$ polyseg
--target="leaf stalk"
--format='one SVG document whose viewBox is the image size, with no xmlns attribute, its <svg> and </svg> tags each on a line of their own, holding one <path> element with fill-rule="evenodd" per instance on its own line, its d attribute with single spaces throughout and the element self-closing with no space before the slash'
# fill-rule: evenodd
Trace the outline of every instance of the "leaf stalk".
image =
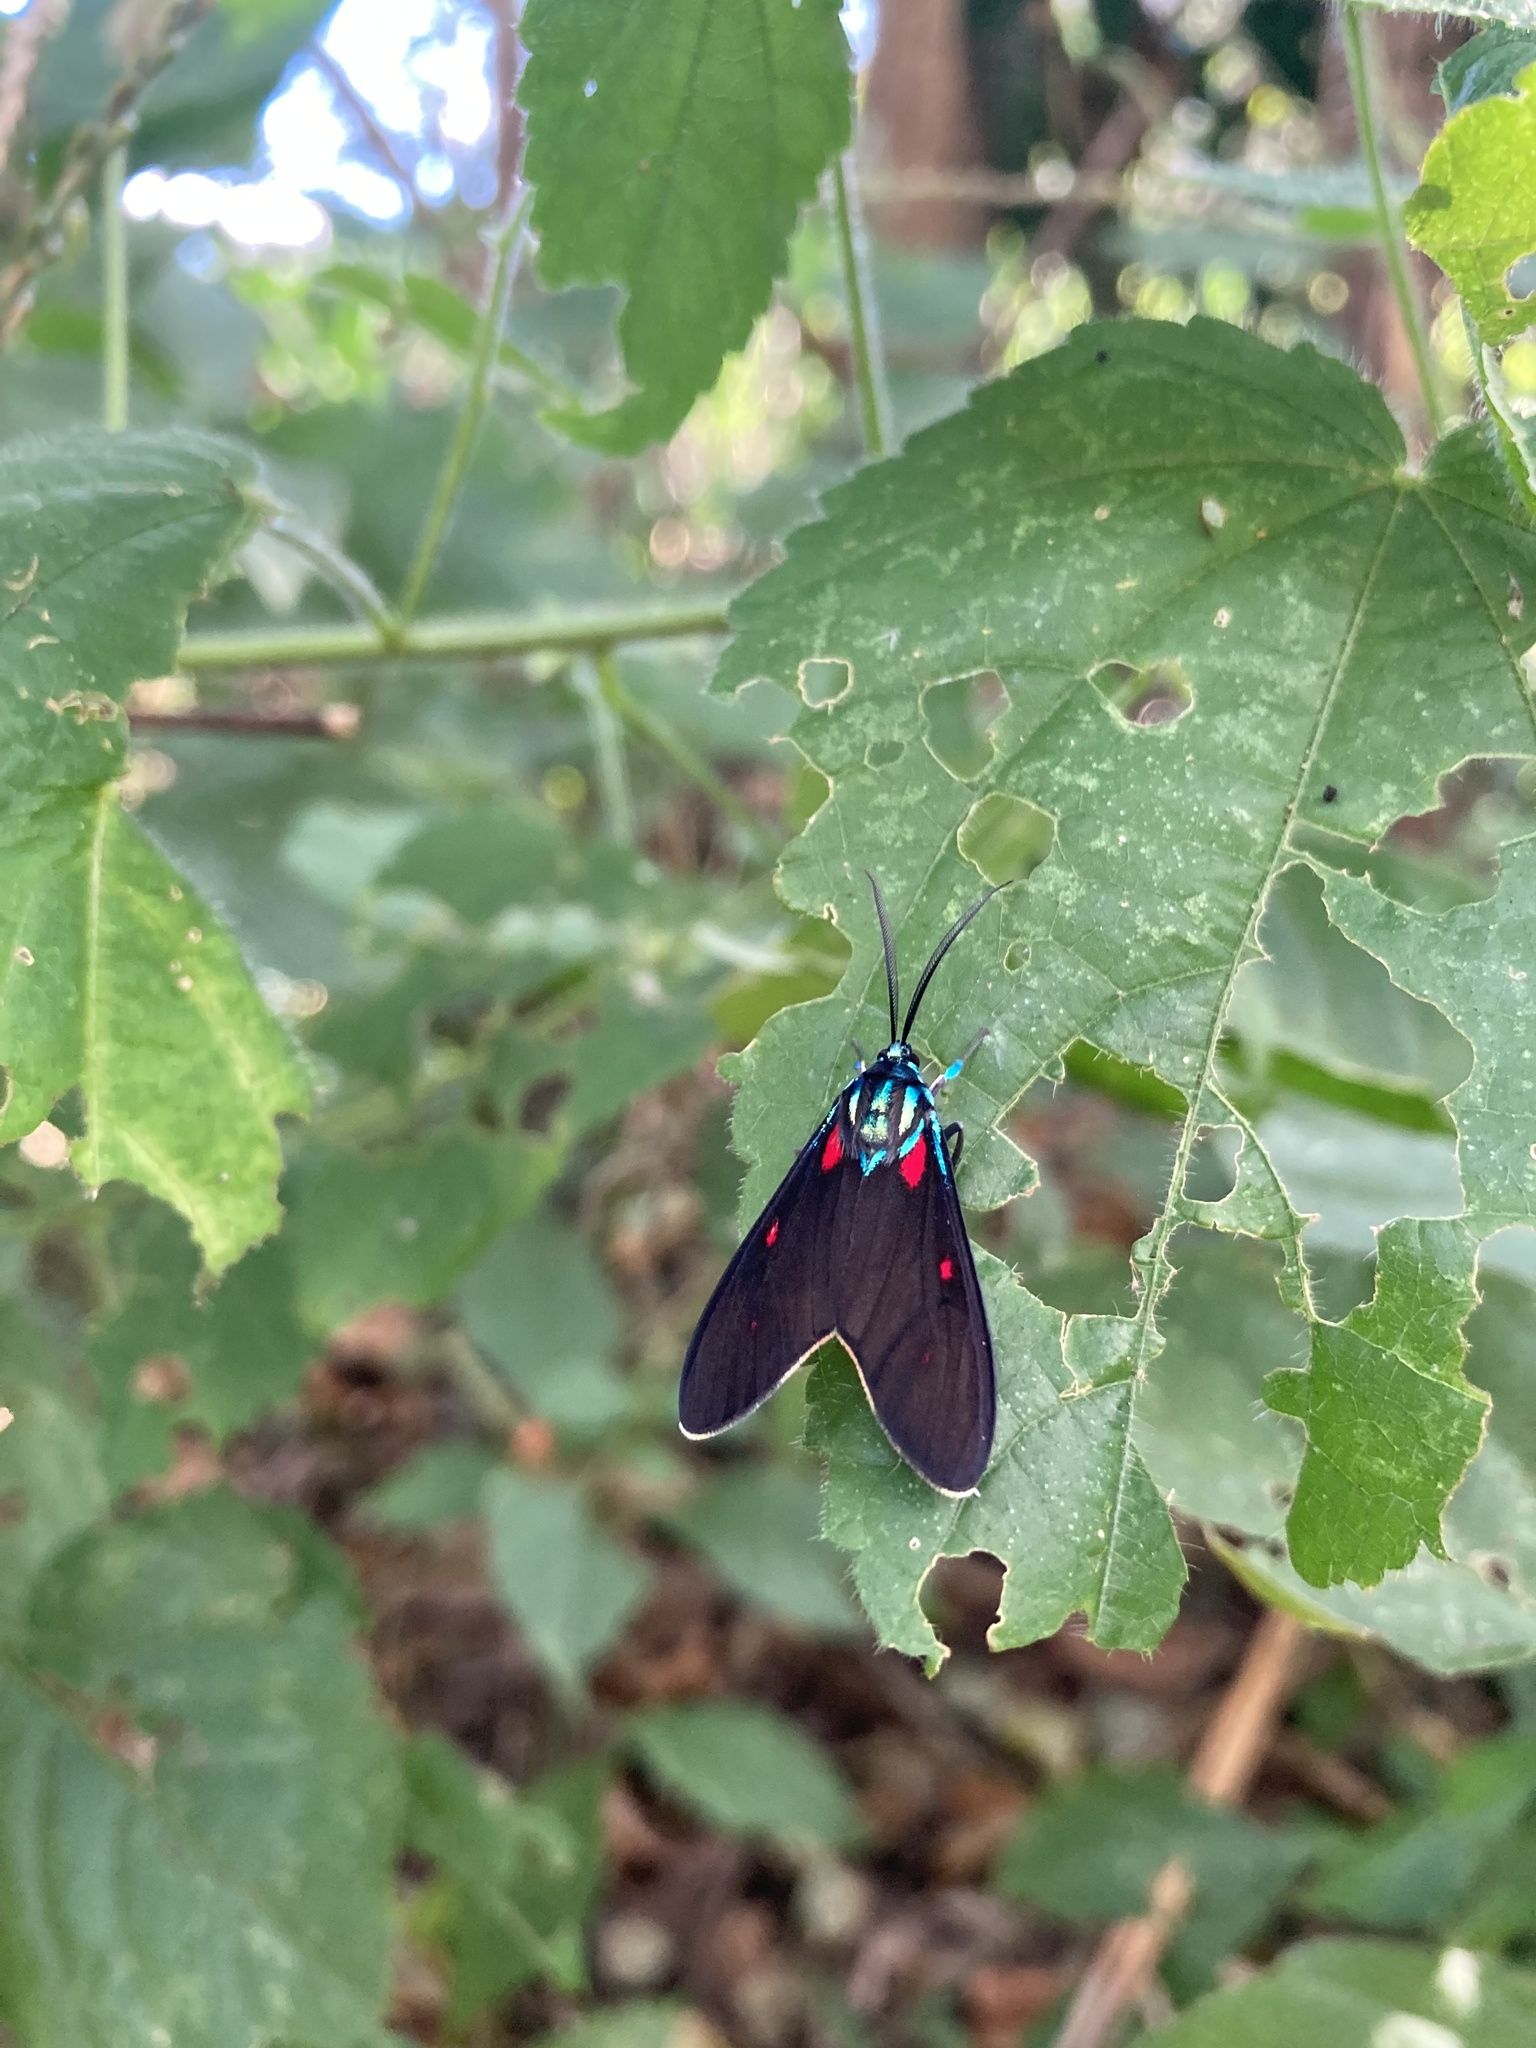
<svg viewBox="0 0 1536 2048">
<path fill-rule="evenodd" d="M 437 561 L 477 441 L 491 393 L 493 368 L 510 288 L 532 198 L 531 188 L 525 189 L 494 238 L 491 270 L 470 357 L 469 388 L 428 509 L 399 606 L 399 620 L 406 625 L 415 617 Z"/>
<path fill-rule="evenodd" d="M 1340 13 L 1349 82 L 1359 136 L 1372 189 L 1378 236 L 1389 280 L 1413 359 L 1424 413 L 1434 440 L 1443 434 L 1446 422 L 1419 300 L 1408 265 L 1407 246 L 1398 209 L 1387 184 L 1373 93 L 1374 35 L 1357 0 L 1347 0 Z"/>
<path fill-rule="evenodd" d="M 109 432 L 123 432 L 129 424 L 129 279 L 126 226 L 122 197 L 128 166 L 127 148 L 121 144 L 109 152 L 103 166 L 100 195 L 102 283 L 102 308 L 103 424 Z"/>
<path fill-rule="evenodd" d="M 874 458 L 884 457 L 894 445 L 894 431 L 870 251 L 859 201 L 854 163 L 850 152 L 834 156 L 832 163 L 832 191 L 850 324 L 850 342 L 855 386 L 858 394 L 863 437 L 867 453 Z"/>
</svg>

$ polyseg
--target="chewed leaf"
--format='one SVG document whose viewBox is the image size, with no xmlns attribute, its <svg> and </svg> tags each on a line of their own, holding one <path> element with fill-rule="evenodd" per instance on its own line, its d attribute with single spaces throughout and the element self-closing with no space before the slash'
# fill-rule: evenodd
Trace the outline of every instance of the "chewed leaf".
<svg viewBox="0 0 1536 2048">
<path fill-rule="evenodd" d="M 742 346 L 786 264 L 789 234 L 832 154 L 847 142 L 851 80 L 836 0 L 752 8 L 700 0 L 532 0 L 519 29 L 530 55 L 520 97 L 529 117 L 527 173 L 537 189 L 534 218 L 547 283 L 618 282 L 628 293 L 618 326 L 632 394 L 606 413 L 560 413 L 553 422 L 574 437 L 612 453 L 632 453 L 674 431 L 699 393 L 712 386 L 725 354 Z"/>
<path fill-rule="evenodd" d="M 923 1584 L 938 1557 L 988 1551 L 1009 1567 L 1000 1614 L 989 1639 L 1000 1650 L 1049 1634 L 1076 1611 L 1087 1612 L 1097 1642 L 1150 1650 L 1176 1613 L 1186 1570 L 1167 1512 L 1128 1437 L 1135 1389 L 1116 1355 L 1123 1326 L 1096 1317 L 1071 1324 L 1033 1298 L 994 1258 L 977 1257 L 999 1359 L 997 1450 L 976 1494 L 959 1502 L 936 1493 L 903 1464 L 874 1421 L 856 1376 L 839 1352 L 827 1353 L 814 1368 L 809 1389 L 809 1442 L 832 1457 L 824 1524 L 832 1540 L 855 1553 L 854 1584 L 883 1641 L 936 1669 L 946 1653 L 918 1604 Z M 1071 1366 L 1064 1351 L 1064 1332 L 1079 1338 Z M 1099 1368 L 1092 1379 L 1073 1370 L 1079 1365 Z"/>
<path fill-rule="evenodd" d="M 1480 1446 L 1488 1402 L 1461 1373 L 1462 1327 L 1475 1302 L 1476 1240 L 1463 1223 L 1394 1223 L 1380 1235 L 1375 1296 L 1340 1324 L 1315 1327 L 1310 1370 L 1277 1372 L 1264 1385 L 1269 1406 L 1306 1424 L 1308 1441 L 1287 1526 L 1292 1562 L 1309 1583 L 1376 1585 L 1387 1570 L 1409 1565 L 1422 1544 L 1438 1557 L 1445 1556 L 1440 1524 L 1443 1506 Z"/>
<path fill-rule="evenodd" d="M 784 858 L 780 889 L 793 908 L 833 908 L 854 952 L 836 995 L 775 1016 L 742 1059 L 735 1137 L 751 1160 L 743 1207 L 758 1205 L 850 1067 L 852 1040 L 878 1040 L 881 966 L 859 869 L 877 867 L 905 958 L 919 957 L 974 894 L 976 835 L 1001 797 L 1054 821 L 1047 858 L 985 911 L 935 987 L 923 1020 L 928 1048 L 946 1060 L 986 1031 L 954 1095 L 970 1144 L 1079 1040 L 1157 1076 L 1186 1105 L 1164 1206 L 1137 1251 L 1137 1314 L 1111 1332 L 1126 1361 L 1115 1384 L 1092 1370 L 1093 1402 L 1122 1409 L 1116 1428 L 1068 1434 L 1054 1480 L 1066 1553 L 1086 1573 L 1099 1525 L 1065 1496 L 1131 1498 L 1130 1419 L 1158 1355 L 1157 1308 L 1174 1270 L 1173 1233 L 1185 1221 L 1272 1238 L 1286 1247 L 1286 1300 L 1306 1306 L 1294 1206 L 1259 1141 L 1219 1091 L 1217 1062 L 1240 971 L 1261 956 L 1260 921 L 1306 830 L 1324 830 L 1365 853 L 1399 815 L 1428 807 L 1442 771 L 1466 756 L 1530 751 L 1532 723 L 1520 664 L 1536 623 L 1507 602 L 1511 581 L 1536 590 L 1536 538 L 1478 433 L 1452 434 L 1416 476 L 1378 393 L 1342 365 L 1198 319 L 1186 327 L 1134 322 L 1085 328 L 829 496 L 825 519 L 792 535 L 785 560 L 737 600 L 718 688 L 764 676 L 789 686 L 806 663 L 835 656 L 859 676 L 845 700 L 798 715 L 791 735 L 831 793 Z M 991 672 L 1007 694 L 984 768 L 963 782 L 924 745 L 929 686 Z M 1238 1129 L 1237 1184 L 1222 1203 L 1196 1202 L 1190 1180 L 1203 1130 Z M 867 1470 L 861 1584 L 907 1571 Z M 867 765 L 873 742 L 905 744 L 897 773 Z M 906 1593 L 880 1624 L 914 1639 Z M 1443 1331 L 1442 1372 L 1459 1373 L 1459 1342 Z M 834 1446 L 830 1514 L 836 1519 L 843 1451 Z M 1474 1043 L 1486 1024 L 1443 1008 Z"/>
<path fill-rule="evenodd" d="M 1410 239 L 1446 271 L 1485 342 L 1511 341 L 1536 319 L 1536 298 L 1511 290 L 1510 269 L 1536 249 L 1536 65 L 1530 65 L 1514 80 L 1514 96 L 1496 93 L 1456 112 L 1432 143 L 1424 159 L 1420 185 L 1407 204 L 1403 217 Z"/>
<path fill-rule="evenodd" d="M 278 1226 L 276 1115 L 308 1110 L 310 1089 L 291 1046 L 257 993 L 231 935 L 116 801 L 128 730 L 120 705 L 132 683 L 172 668 L 189 599 L 214 576 L 251 524 L 252 459 L 238 448 L 200 436 L 80 434 L 15 443 L 0 454 L 0 669 L 0 850 L 8 881 L 0 917 L 0 1056 L 9 1080 L 0 1111 L 0 1142 L 24 1136 L 70 1088 L 80 1088 L 88 1128 L 72 1153 L 76 1169 L 93 1187 L 113 1178 L 134 1180 L 185 1214 L 210 1268 L 219 1269 Z"/>
</svg>

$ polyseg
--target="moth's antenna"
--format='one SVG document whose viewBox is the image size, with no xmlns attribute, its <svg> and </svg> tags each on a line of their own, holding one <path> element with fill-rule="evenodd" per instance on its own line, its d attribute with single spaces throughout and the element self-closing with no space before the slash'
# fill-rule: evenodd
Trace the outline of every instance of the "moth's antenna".
<svg viewBox="0 0 1536 2048">
<path fill-rule="evenodd" d="M 1005 884 L 991 889 L 953 924 L 938 944 L 923 971 L 909 1006 L 901 1034 L 901 1042 L 908 1041 L 920 1005 L 934 974 L 948 951 L 968 926 Z"/>
<path fill-rule="evenodd" d="M 899 993 L 896 960 L 888 916 L 878 883 L 872 873 L 866 869 L 866 874 L 871 884 L 881 936 L 887 979 L 891 1034 L 891 1044 L 896 1042 Z"/>
</svg>

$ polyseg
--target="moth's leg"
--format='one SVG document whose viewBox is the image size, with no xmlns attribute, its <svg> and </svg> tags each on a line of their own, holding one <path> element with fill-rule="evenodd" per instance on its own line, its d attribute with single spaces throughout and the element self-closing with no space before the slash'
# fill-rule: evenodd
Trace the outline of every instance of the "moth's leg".
<svg viewBox="0 0 1536 2048">
<path fill-rule="evenodd" d="M 982 1042 L 989 1036 L 989 1029 L 984 1028 L 960 1057 L 941 1072 L 930 1086 L 930 1094 L 936 1095 L 950 1082 L 959 1076 L 967 1062 L 977 1050 Z"/>
<path fill-rule="evenodd" d="M 862 1074 L 865 1070 L 867 1063 L 860 1044 L 858 1040 L 851 1038 L 850 1043 L 857 1059 L 857 1071 Z"/>
<path fill-rule="evenodd" d="M 964 1140 L 964 1129 L 958 1121 L 942 1128 L 941 1135 L 949 1155 L 951 1170 L 957 1169 L 963 1152 Z"/>
</svg>

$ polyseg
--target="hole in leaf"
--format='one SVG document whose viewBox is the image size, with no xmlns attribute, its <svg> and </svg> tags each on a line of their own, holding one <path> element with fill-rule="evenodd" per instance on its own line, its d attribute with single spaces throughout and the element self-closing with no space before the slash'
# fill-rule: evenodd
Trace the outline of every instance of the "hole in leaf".
<svg viewBox="0 0 1536 2048">
<path fill-rule="evenodd" d="M 905 751 L 905 742 L 898 740 L 886 739 L 871 741 L 865 752 L 865 764 L 873 769 L 882 769 L 893 765 L 900 760 Z"/>
<path fill-rule="evenodd" d="M 1372 882 L 1387 894 L 1415 908 L 1433 913 L 1492 897 L 1499 887 L 1499 849 L 1507 842 L 1536 833 L 1536 760 L 1501 757 L 1469 760 L 1438 780 L 1439 803 L 1433 810 L 1398 818 L 1370 851 L 1365 868 Z"/>
<path fill-rule="evenodd" d="M 983 670 L 929 684 L 921 694 L 921 711 L 925 743 L 939 764 L 961 781 L 975 781 L 990 766 L 994 752 L 992 732 L 1010 701 L 1000 678 L 993 670 Z"/>
<path fill-rule="evenodd" d="M 1529 252 L 1510 265 L 1505 274 L 1505 287 L 1514 299 L 1526 299 L 1536 293 L 1536 252 Z M 1511 310 L 1509 317 L 1514 317 Z"/>
<path fill-rule="evenodd" d="M 814 708 L 826 708 L 839 702 L 850 693 L 853 682 L 852 664 L 840 658 L 809 658 L 799 665 L 797 681 L 803 700 Z"/>
<path fill-rule="evenodd" d="M 988 883 L 997 886 L 1027 878 L 1048 856 L 1054 836 L 1054 822 L 1049 815 L 1029 802 L 996 790 L 977 800 L 956 832 L 959 852 L 978 869 Z"/>
<path fill-rule="evenodd" d="M 1511 1561 L 1497 1554 L 1486 1552 L 1475 1552 L 1468 1555 L 1467 1562 L 1484 1582 L 1501 1591 L 1509 1591 L 1514 1582 L 1515 1575 Z"/>
<path fill-rule="evenodd" d="M 1104 699 L 1129 725 L 1147 727 L 1176 723 L 1192 708 L 1195 696 L 1180 662 L 1171 659 L 1159 661 L 1146 668 L 1119 661 L 1106 662 L 1090 676 Z"/>
</svg>

